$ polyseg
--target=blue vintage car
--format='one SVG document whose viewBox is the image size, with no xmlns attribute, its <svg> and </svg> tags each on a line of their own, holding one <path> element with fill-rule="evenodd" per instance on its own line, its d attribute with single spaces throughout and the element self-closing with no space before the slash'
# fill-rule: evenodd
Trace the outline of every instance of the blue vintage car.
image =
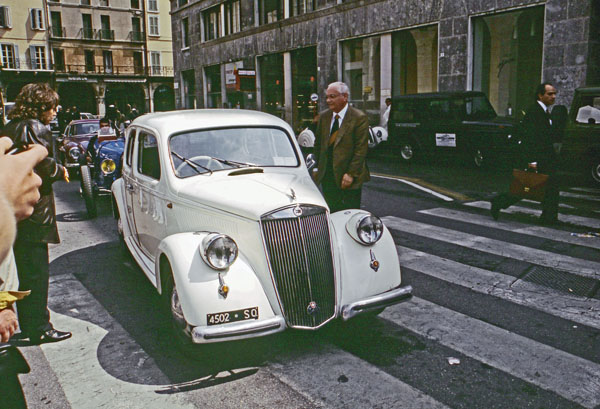
<svg viewBox="0 0 600 409">
<path fill-rule="evenodd" d="M 104 138 L 101 136 L 94 142 L 95 150 L 95 155 L 92 154 L 91 163 L 82 164 L 80 169 L 81 175 L 81 189 L 88 214 L 90 218 L 96 217 L 97 211 L 96 200 L 99 195 L 111 194 L 111 187 L 113 182 L 121 176 L 122 163 L 122 159 L 125 143 L 124 137 L 116 138 Z"/>
</svg>

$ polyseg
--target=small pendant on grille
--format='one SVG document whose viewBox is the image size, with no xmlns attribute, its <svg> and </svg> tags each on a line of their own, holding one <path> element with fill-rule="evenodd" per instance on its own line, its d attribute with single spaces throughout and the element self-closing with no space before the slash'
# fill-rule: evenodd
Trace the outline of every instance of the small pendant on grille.
<svg viewBox="0 0 600 409">
<path fill-rule="evenodd" d="M 311 301 L 307 307 L 307 311 L 309 315 L 312 315 L 316 313 L 319 309 L 319 308 L 316 302 L 315 301 Z"/>
<path fill-rule="evenodd" d="M 296 217 L 298 217 L 302 216 L 303 212 L 301 207 L 300 206 L 296 206 L 295 208 L 294 206 L 293 212 Z"/>
<path fill-rule="evenodd" d="M 373 251 L 374 250 L 370 250 L 371 259 L 370 264 L 370 268 L 377 272 L 380 266 L 380 264 L 375 255 Z"/>
</svg>

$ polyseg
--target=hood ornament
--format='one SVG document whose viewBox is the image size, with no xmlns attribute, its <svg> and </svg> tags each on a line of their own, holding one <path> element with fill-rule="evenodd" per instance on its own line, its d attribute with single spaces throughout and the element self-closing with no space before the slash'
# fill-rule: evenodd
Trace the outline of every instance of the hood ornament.
<svg viewBox="0 0 600 409">
<path fill-rule="evenodd" d="M 293 201 L 296 201 L 297 199 L 296 194 L 293 188 L 290 188 L 291 193 L 290 196 Z"/>
<path fill-rule="evenodd" d="M 312 301 L 308 304 L 307 308 L 307 312 L 309 315 L 313 315 L 320 309 L 315 301 Z"/>
</svg>

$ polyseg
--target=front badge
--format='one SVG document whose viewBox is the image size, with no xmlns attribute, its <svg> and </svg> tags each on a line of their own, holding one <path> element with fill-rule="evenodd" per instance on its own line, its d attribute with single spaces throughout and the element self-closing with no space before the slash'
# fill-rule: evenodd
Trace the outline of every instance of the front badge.
<svg viewBox="0 0 600 409">
<path fill-rule="evenodd" d="M 307 311 L 309 315 L 311 315 L 315 314 L 318 310 L 319 308 L 316 302 L 315 301 L 311 301 L 307 307 Z"/>
</svg>

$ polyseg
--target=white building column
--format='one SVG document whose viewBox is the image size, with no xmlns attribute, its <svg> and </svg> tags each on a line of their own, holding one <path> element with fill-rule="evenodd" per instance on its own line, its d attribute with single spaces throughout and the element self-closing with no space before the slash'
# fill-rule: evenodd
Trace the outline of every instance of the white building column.
<svg viewBox="0 0 600 409">
<path fill-rule="evenodd" d="M 284 99 L 285 109 L 284 120 L 291 124 L 292 122 L 292 106 L 293 102 L 292 87 L 292 75 L 291 56 L 291 52 L 284 52 L 283 55 L 284 87 Z"/>
<path fill-rule="evenodd" d="M 392 96 L 392 33 L 381 35 L 380 42 L 380 111 L 383 112 L 386 108 L 385 99 Z"/>
</svg>

